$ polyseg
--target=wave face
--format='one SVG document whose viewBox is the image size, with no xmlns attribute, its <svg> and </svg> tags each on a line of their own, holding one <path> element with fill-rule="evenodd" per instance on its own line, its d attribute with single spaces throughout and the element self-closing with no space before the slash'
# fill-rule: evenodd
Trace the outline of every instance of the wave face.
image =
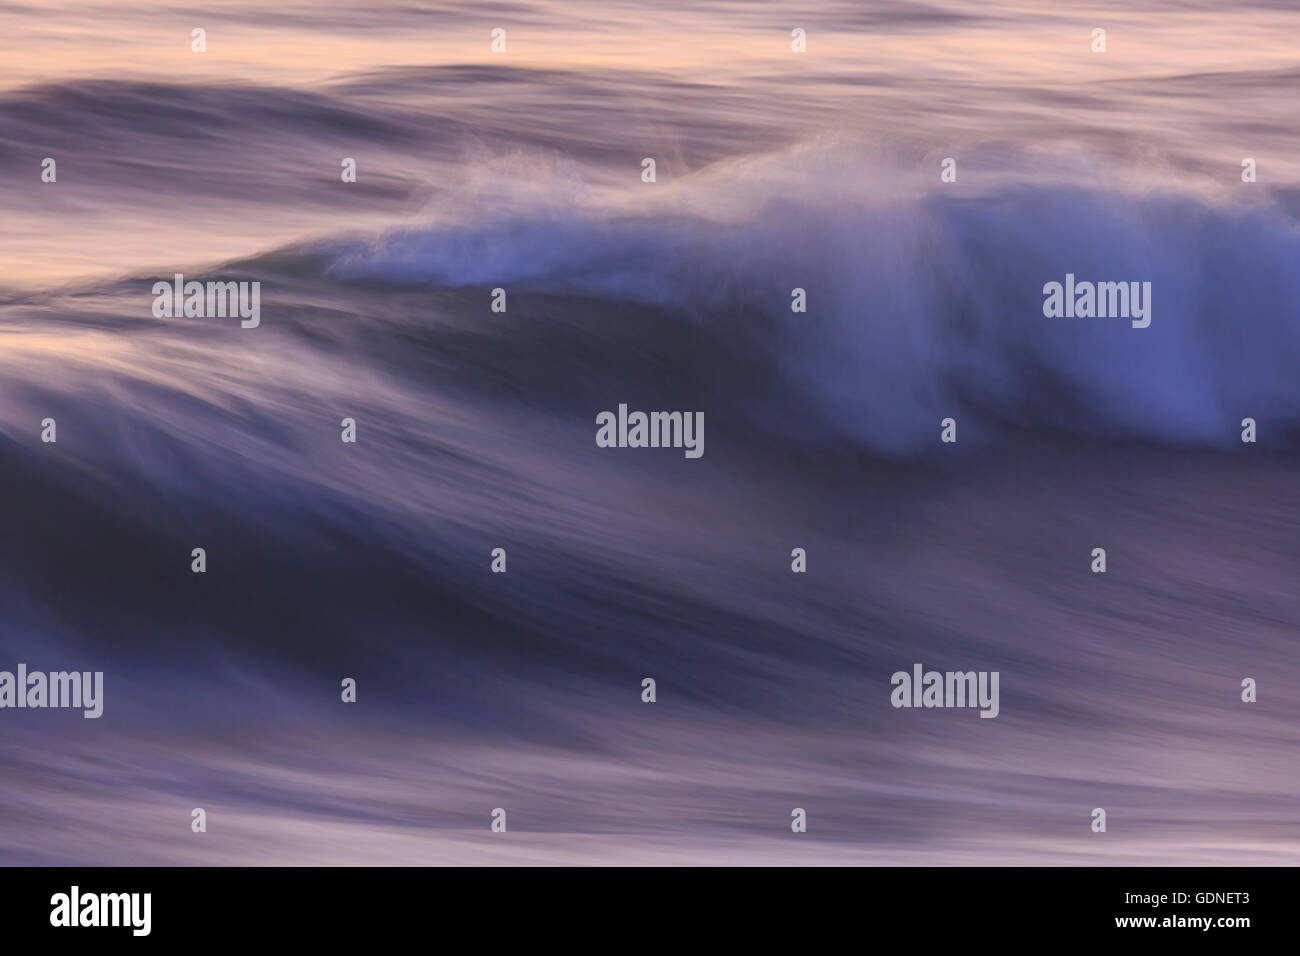
<svg viewBox="0 0 1300 956">
<path fill-rule="evenodd" d="M 786 189 L 798 177 L 783 164 L 779 176 L 734 174 L 729 202 L 739 193 L 753 202 L 743 222 L 701 218 L 719 180 L 691 184 L 674 197 L 675 210 L 601 218 L 590 212 L 517 214 L 503 220 L 400 230 L 378 242 L 330 246 L 331 273 L 351 279 L 442 287 L 502 285 L 526 293 L 573 294 L 605 301 L 612 311 L 629 302 L 688 314 L 713 331 L 767 356 L 787 388 L 806 397 L 818 420 L 796 425 L 818 439 L 830 435 L 891 455 L 932 451 L 939 420 L 950 415 L 974 426 L 973 438 L 1007 425 L 1227 448 L 1238 443 L 1242 416 L 1268 421 L 1280 445 L 1288 445 L 1300 424 L 1300 279 L 1292 266 L 1300 256 L 1300 226 L 1281 209 L 1225 209 L 1181 196 L 1139 196 L 1034 185 L 956 199 L 930 194 L 899 201 L 855 197 L 852 181 L 817 177 L 817 196 L 792 198 Z M 1069 273 L 1082 282 L 1149 281 L 1152 324 L 1139 330 L 1123 318 L 1043 318 L 1045 282 L 1064 283 Z M 791 289 L 807 287 L 807 313 L 791 311 Z M 826 172 L 827 157 L 799 155 L 800 166 Z M 760 407 L 751 418 L 760 424 L 769 411 Z"/>
<path fill-rule="evenodd" d="M 512 4 L 514 62 L 466 54 L 450 18 L 440 46 L 418 42 L 423 12 L 402 4 L 314 4 L 312 17 L 226 2 L 208 61 L 172 57 L 152 31 L 160 7 L 124 15 L 108 53 L 73 76 L 49 53 L 90 27 L 86 12 L 0 5 L 0 60 L 24 75 L 0 74 L 0 412 L 0 669 L 104 671 L 104 713 L 0 710 L 0 862 L 26 864 L 535 863 L 1294 864 L 1297 860 L 1296 578 L 1300 205 L 1289 112 L 1300 67 L 1279 42 L 1298 14 L 1266 3 L 1219 13 L 1207 3 L 1161 33 L 1144 20 L 1164 3 L 1112 10 L 1115 56 L 1100 62 L 1061 56 L 1079 26 L 1010 5 L 813 5 L 807 68 L 791 69 L 787 35 L 749 8 L 682 3 L 670 35 L 619 3 L 596 11 Z M 919 661 L 928 669 L 999 672 L 1000 714 L 892 708 L 890 675 Z M 185 277 L 261 282 L 261 323 L 153 316 L 153 282 Z M 618 408 L 703 411 L 705 451 L 598 448 L 596 414 Z M 1151 321 L 1044 316 L 1044 283 L 1150 281 Z M 494 807 L 509 811 L 509 844 L 487 830 Z M 34 186 L 45 155 L 58 157 L 58 182 Z M 1261 179 L 1242 184 L 1238 158 L 1254 152 Z M 283 57 L 285 44 L 332 50 L 327 58 Z M 1109 811 L 1110 833 L 1089 833 L 1092 807 Z M 192 807 L 208 809 L 209 833 L 188 831 Z M 358 183 L 339 182 L 341 157 L 358 159 Z M 789 833 L 791 808 L 808 810 L 808 833 Z M 1259 680 L 1258 703 L 1240 701 L 1242 678 Z M 659 158 L 656 183 L 639 179 L 644 156 Z M 938 441 L 946 417 L 957 420 L 958 444 Z M 792 549 L 806 550 L 808 573 L 791 574 Z M 342 678 L 357 680 L 357 703 L 340 701 Z M 1107 549 L 1107 573 L 1090 573 L 1095 547 Z"/>
</svg>

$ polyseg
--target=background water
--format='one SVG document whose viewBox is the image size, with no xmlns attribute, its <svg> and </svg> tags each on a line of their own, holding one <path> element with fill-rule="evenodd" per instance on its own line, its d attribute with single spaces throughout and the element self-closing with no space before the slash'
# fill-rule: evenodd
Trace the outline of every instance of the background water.
<svg viewBox="0 0 1300 956">
<path fill-rule="evenodd" d="M 0 669 L 105 671 L 105 715 L 6 709 L 0 717 L 0 861 L 10 863 L 1296 863 L 1300 837 L 1297 440 L 1300 436 L 1299 11 L 1287 4 L 1119 3 L 1069 15 L 1052 3 L 708 4 L 277 4 L 0 4 Z M 705 455 L 596 448 L 595 413 L 619 405 L 705 412 Z M 152 318 L 152 282 L 175 274 L 262 281 L 262 322 Z M 930 669 L 1000 671 L 1001 714 L 891 708 L 889 675 L 918 661 Z M 1153 282 L 1153 322 L 1043 318 L 1041 287 L 1064 276 Z M 945 416 L 959 419 L 958 446 L 937 442 Z M 492 808 L 508 810 L 509 834 L 487 832 Z M 791 548 L 808 549 L 809 573 L 790 574 Z M 1091 548 L 1107 548 L 1108 574 L 1089 573 Z M 939 183 L 939 160 L 957 158 L 958 183 Z M 492 548 L 508 549 L 508 574 L 489 573 Z M 1259 680 L 1259 703 L 1239 701 L 1242 677 Z M 338 441 L 342 417 L 358 420 L 358 444 Z M 789 833 L 794 806 L 808 809 L 809 833 Z M 343 676 L 358 679 L 358 703 L 338 701 Z M 339 182 L 342 157 L 358 159 L 359 182 Z M 208 833 L 190 833 L 190 808 L 208 810 Z M 789 312 L 792 287 L 808 289 L 808 313 Z M 790 53 L 792 27 L 808 30 L 808 54 Z M 40 443 L 42 418 L 58 419 L 58 444 Z M 208 53 L 190 53 L 191 28 L 208 30 Z M 1260 442 L 1240 443 L 1245 416 L 1259 421 Z M 202 546 L 209 572 L 190 574 L 190 549 Z M 1087 828 L 1097 806 L 1110 814 L 1105 836 Z M 58 160 L 58 183 L 39 182 L 45 156 Z M 1108 30 L 1106 54 L 1089 52 L 1094 26 Z M 488 310 L 496 286 L 508 289 L 508 313 Z M 654 706 L 639 701 L 644 676 L 659 682 Z M 495 26 L 507 28 L 507 54 L 489 51 Z M 658 182 L 640 182 L 644 156 L 657 158 Z M 1259 182 L 1240 182 L 1245 156 L 1258 160 Z"/>
</svg>

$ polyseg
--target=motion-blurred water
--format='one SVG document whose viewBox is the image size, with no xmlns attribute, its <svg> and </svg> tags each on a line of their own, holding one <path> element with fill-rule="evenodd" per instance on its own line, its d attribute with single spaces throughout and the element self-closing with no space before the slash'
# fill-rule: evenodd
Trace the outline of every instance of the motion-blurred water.
<svg viewBox="0 0 1300 956">
<path fill-rule="evenodd" d="M 159 5 L 0 6 L 0 668 L 104 670 L 105 711 L 0 711 L 0 860 L 12 863 L 1296 863 L 1299 838 L 1296 660 L 1300 312 L 1296 25 L 1287 4 L 1100 6 L 1088 21 L 1018 3 L 593 6 L 349 4 L 209 4 L 207 16 Z M 912 666 L 1001 672 L 1001 715 L 890 708 L 890 674 Z M 595 447 L 595 414 L 618 407 L 704 411 L 706 454 Z M 1153 322 L 1043 318 L 1041 286 L 1070 271 L 1081 279 L 1153 282 Z M 153 318 L 151 286 L 174 275 L 262 282 L 262 321 Z M 508 835 L 487 831 L 492 808 L 508 810 Z M 956 447 L 937 441 L 946 416 L 959 420 Z M 939 160 L 957 158 L 958 182 L 939 183 Z M 791 808 L 808 809 L 808 833 L 789 832 Z M 208 810 L 208 833 L 190 833 L 190 808 Z M 1108 833 L 1089 832 L 1091 808 L 1107 808 Z M 191 548 L 207 548 L 208 573 L 190 573 Z M 1107 548 L 1108 573 L 1089 573 L 1092 548 Z M 342 157 L 358 160 L 358 183 L 339 182 Z M 339 702 L 341 678 L 358 680 L 357 704 Z M 357 419 L 358 444 L 339 441 L 341 418 Z M 808 30 L 808 54 L 789 52 L 794 26 Z M 209 31 L 208 53 L 189 52 L 194 26 Z M 494 26 L 508 29 L 507 54 L 489 52 Z M 1094 25 L 1109 31 L 1105 55 L 1088 49 Z M 1258 420 L 1259 443 L 1240 442 L 1242 418 Z M 1241 183 L 1241 158 L 1258 160 L 1259 182 Z M 1240 702 L 1245 676 L 1259 680 L 1259 703 Z M 808 290 L 808 313 L 789 311 L 793 287 Z M 790 573 L 794 547 L 808 550 L 808 574 Z M 495 547 L 508 550 L 508 574 L 488 570 Z M 45 156 L 58 160 L 58 183 L 39 182 Z M 43 418 L 58 420 L 58 443 L 40 443 Z M 657 158 L 658 182 L 640 182 L 645 156 Z M 508 289 L 508 312 L 488 308 L 495 287 Z M 657 680 L 657 703 L 640 702 L 645 676 Z"/>
</svg>

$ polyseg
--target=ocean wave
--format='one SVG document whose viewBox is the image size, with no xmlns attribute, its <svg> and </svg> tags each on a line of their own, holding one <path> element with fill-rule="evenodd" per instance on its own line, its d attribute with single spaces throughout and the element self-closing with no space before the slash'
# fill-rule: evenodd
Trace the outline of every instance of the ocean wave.
<svg viewBox="0 0 1300 956">
<path fill-rule="evenodd" d="M 511 294 L 587 296 L 603 304 L 591 323 L 618 323 L 618 306 L 629 303 L 675 311 L 769 355 L 796 395 L 808 396 L 824 421 L 809 434 L 833 434 L 888 454 L 913 454 L 936 446 L 940 419 L 951 416 L 964 425 L 962 438 L 987 440 L 1006 428 L 1047 427 L 1095 436 L 1225 447 L 1238 443 L 1241 418 L 1255 418 L 1270 445 L 1287 445 L 1300 423 L 1300 273 L 1300 228 L 1283 207 L 1267 203 L 1234 204 L 1211 197 L 1030 183 L 1000 186 L 982 193 L 933 191 L 897 198 L 852 188 L 842 200 L 829 182 L 808 196 L 734 181 L 726 192 L 717 175 L 608 214 L 543 198 L 508 194 L 504 214 L 393 231 L 380 238 L 327 245 L 330 274 L 343 279 L 449 288 L 506 288 Z M 1138 329 L 1122 318 L 1045 318 L 1044 286 L 1069 274 L 1084 282 L 1151 282 L 1152 324 Z M 807 312 L 792 312 L 792 289 L 806 290 Z M 592 358 L 624 363 L 624 355 Z"/>
</svg>

